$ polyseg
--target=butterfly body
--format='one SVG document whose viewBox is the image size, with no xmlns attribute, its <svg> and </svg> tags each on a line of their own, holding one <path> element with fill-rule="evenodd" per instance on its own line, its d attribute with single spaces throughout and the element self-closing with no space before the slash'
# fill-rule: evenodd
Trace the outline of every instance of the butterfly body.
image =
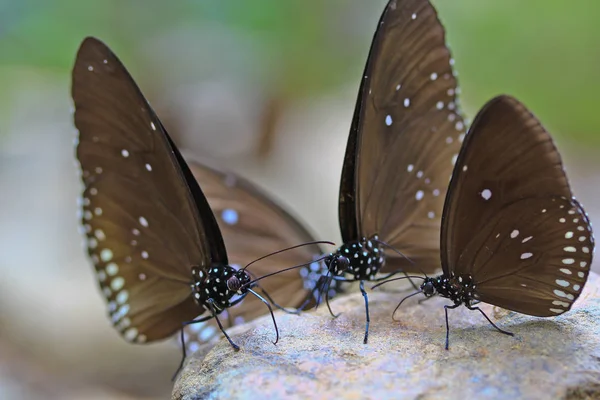
<svg viewBox="0 0 600 400">
<path fill-rule="evenodd" d="M 443 274 L 433 278 L 426 278 L 420 287 L 420 289 L 426 297 L 431 297 L 437 294 L 438 295 L 449 299 L 457 306 L 463 304 L 469 307 L 472 305 L 473 300 L 477 300 L 476 284 L 471 275 L 462 275 L 449 277 Z"/>
<path fill-rule="evenodd" d="M 214 265 L 206 271 L 198 267 L 193 267 L 192 271 L 194 282 L 192 289 L 194 299 L 197 304 L 207 310 L 219 313 L 226 309 L 231 307 L 245 297 L 248 291 L 251 278 L 247 272 L 243 270 L 237 270 L 231 266 Z M 242 297 L 232 302 L 232 299 L 237 295 Z"/>
<path fill-rule="evenodd" d="M 332 253 L 330 257 L 325 260 L 329 270 L 333 276 L 348 276 L 348 280 L 353 280 L 357 281 L 366 280 L 372 280 L 385 264 L 385 254 L 382 248 L 377 242 L 377 236 L 376 235 L 371 238 L 363 238 L 360 240 L 346 243 L 339 248 L 336 252 Z"/>
</svg>

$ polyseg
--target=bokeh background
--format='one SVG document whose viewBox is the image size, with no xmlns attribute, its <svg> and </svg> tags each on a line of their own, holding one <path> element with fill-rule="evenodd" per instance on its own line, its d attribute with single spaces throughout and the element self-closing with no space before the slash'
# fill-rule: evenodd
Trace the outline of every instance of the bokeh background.
<svg viewBox="0 0 600 400">
<path fill-rule="evenodd" d="M 360 77 L 374 30 L 385 0 L 183 0 L 170 2 L 155 0 L 0 0 L 0 399 L 41 398 L 156 399 L 168 397 L 179 354 L 170 343 L 139 347 L 124 343 L 109 324 L 77 231 L 76 198 L 80 187 L 73 161 L 75 131 L 71 120 L 70 71 L 78 45 L 86 35 L 95 35 L 107 43 L 126 65 L 181 148 L 208 157 L 258 183 L 300 216 L 318 238 L 339 240 L 336 199 L 344 149 Z M 584 203 L 593 221 L 600 220 L 600 133 L 600 75 L 600 3 L 595 0 L 579 0 L 577 4 L 539 0 L 433 0 L 446 29 L 461 84 L 463 109 L 471 120 L 483 102 L 500 93 L 514 94 L 529 106 L 553 134 L 563 155 L 577 197 Z"/>
</svg>

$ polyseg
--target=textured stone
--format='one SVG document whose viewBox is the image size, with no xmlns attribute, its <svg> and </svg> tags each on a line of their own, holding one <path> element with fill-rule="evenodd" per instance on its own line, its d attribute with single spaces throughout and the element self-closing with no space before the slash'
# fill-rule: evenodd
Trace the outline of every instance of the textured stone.
<svg viewBox="0 0 600 400">
<path fill-rule="evenodd" d="M 299 316 L 276 313 L 281 335 L 279 343 L 273 346 L 274 331 L 269 317 L 263 317 L 250 324 L 229 330 L 242 349 L 235 353 L 224 339 L 212 349 L 203 349 L 191 356 L 174 387 L 173 399 L 238 398 L 246 399 L 305 398 L 333 399 L 438 398 L 483 398 L 487 399 L 542 398 L 600 398 L 600 278 L 592 273 L 580 299 L 569 313 L 553 318 L 537 318 L 506 311 L 487 305 L 481 306 L 498 326 L 516 334 L 513 338 L 497 333 L 479 313 L 462 307 L 449 311 L 450 333 L 450 350 L 444 350 L 445 327 L 443 306 L 448 300 L 436 297 L 419 305 L 415 297 L 407 301 L 396 314 L 397 322 L 390 319 L 391 312 L 402 297 L 410 292 L 394 292 L 369 291 L 371 318 L 369 345 L 363 345 L 364 315 L 363 298 L 357 290 L 332 302 L 333 312 L 343 312 L 337 319 L 331 319 L 325 307 Z"/>
</svg>

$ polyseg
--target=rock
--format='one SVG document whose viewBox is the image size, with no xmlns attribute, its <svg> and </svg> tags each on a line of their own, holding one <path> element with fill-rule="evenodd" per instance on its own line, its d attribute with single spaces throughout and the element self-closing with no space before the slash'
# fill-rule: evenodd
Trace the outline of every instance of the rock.
<svg viewBox="0 0 600 400">
<path fill-rule="evenodd" d="M 368 291 L 371 316 L 370 338 L 367 346 L 362 343 L 365 319 L 363 298 L 358 290 L 331 302 L 333 311 L 342 313 L 336 320 L 330 317 L 326 307 L 298 316 L 276 312 L 281 338 L 277 345 L 273 345 L 274 333 L 269 315 L 250 324 L 229 330 L 241 350 L 235 353 L 224 339 L 212 349 L 202 349 L 192 356 L 177 380 L 172 395 L 172 399 L 220 399 L 225 398 L 252 399 L 303 398 L 335 399 L 394 398 L 412 399 L 457 398 L 513 399 L 518 398 L 565 398 L 569 399 L 600 398 L 600 276 L 591 274 L 583 293 L 570 312 L 554 318 L 537 318 L 506 311 L 487 305 L 481 307 L 498 326 L 514 333 L 514 337 L 505 336 L 495 331 L 479 313 L 462 307 L 449 311 L 450 335 L 450 350 L 444 350 L 445 326 L 443 305 L 449 302 L 443 298 L 433 298 L 418 306 L 416 297 L 406 301 L 396 315 L 398 322 L 391 320 L 391 313 L 401 298 L 411 291 L 395 292 Z"/>
</svg>

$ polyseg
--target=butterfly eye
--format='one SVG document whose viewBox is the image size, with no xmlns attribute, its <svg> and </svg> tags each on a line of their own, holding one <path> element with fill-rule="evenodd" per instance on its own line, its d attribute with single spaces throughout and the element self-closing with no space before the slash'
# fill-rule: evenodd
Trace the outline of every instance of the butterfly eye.
<svg viewBox="0 0 600 400">
<path fill-rule="evenodd" d="M 344 256 L 338 256 L 336 260 L 337 269 L 341 271 L 343 271 L 347 270 L 350 264 L 350 262 L 348 258 Z"/>
<path fill-rule="evenodd" d="M 242 286 L 242 282 L 240 280 L 237 276 L 231 276 L 227 281 L 227 288 L 231 291 L 237 292 L 241 287 Z"/>
<path fill-rule="evenodd" d="M 435 293 L 435 288 L 432 282 L 430 281 L 425 281 L 421 286 L 421 290 L 424 294 L 426 297 L 430 297 L 434 295 Z"/>
</svg>

